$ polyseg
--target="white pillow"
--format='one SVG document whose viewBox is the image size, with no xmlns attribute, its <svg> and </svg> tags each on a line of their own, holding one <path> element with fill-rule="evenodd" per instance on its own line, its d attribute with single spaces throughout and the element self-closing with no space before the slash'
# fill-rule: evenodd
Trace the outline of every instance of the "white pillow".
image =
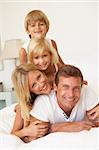
<svg viewBox="0 0 99 150">
<path fill-rule="evenodd" d="M 11 129 L 12 129 L 15 117 L 16 112 L 15 114 L 14 109 L 16 104 L 17 103 L 13 104 L 4 108 L 0 110 L 0 133 L 10 133 Z"/>
<path fill-rule="evenodd" d="M 99 130 L 98 128 L 94 128 L 89 131 L 73 132 L 75 133 L 71 132 L 70 133 L 62 132 L 57 132 L 49 134 L 48 135 L 38 139 L 30 142 L 31 143 L 23 144 L 21 145 L 19 149 L 20 150 L 27 150 L 31 149 L 36 150 L 98 150 L 98 134 Z"/>
<path fill-rule="evenodd" d="M 17 149 L 21 146 L 20 145 L 24 143 L 21 139 L 16 136 L 9 134 L 2 134 L 0 137 L 0 150 L 19 150 Z"/>
</svg>

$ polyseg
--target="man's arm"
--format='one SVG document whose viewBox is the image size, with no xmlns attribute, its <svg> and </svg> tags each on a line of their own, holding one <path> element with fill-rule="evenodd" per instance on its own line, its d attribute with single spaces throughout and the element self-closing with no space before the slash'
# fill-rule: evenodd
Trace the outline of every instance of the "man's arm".
<svg viewBox="0 0 99 150">
<path fill-rule="evenodd" d="M 90 130 L 94 125 L 92 122 L 88 121 L 81 121 L 77 122 L 70 122 L 60 123 L 56 123 L 51 125 L 50 130 L 51 134 L 53 132 L 79 132 L 83 130 Z"/>
</svg>

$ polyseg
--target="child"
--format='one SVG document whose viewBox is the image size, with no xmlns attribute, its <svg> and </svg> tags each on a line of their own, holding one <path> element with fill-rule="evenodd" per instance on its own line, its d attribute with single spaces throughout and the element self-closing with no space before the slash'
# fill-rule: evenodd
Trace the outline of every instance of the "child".
<svg viewBox="0 0 99 150">
<path fill-rule="evenodd" d="M 45 38 L 47 33 L 49 29 L 49 21 L 47 17 L 42 11 L 38 10 L 32 10 L 34 11 L 30 11 L 25 18 L 25 23 L 24 21 L 26 31 L 30 38 L 31 39 L 36 40 L 34 39 L 38 40 L 37 39 Z M 25 43 L 22 47 L 20 51 L 20 63 L 23 64 L 28 62 L 27 53 L 28 53 L 27 49 L 29 42 L 29 41 Z M 59 60 L 60 66 L 64 64 L 58 53 L 57 48 L 57 46 L 55 42 L 56 41 L 50 40 L 51 43 L 56 50 L 59 57 Z"/>
<path fill-rule="evenodd" d="M 53 85 L 55 77 L 55 75 L 58 70 L 58 68 L 60 68 L 59 58 L 57 53 L 55 49 L 49 41 L 48 39 L 43 38 L 36 41 L 37 40 L 31 40 L 28 46 L 28 53 L 29 51 L 28 58 L 29 62 L 33 64 L 33 65 L 37 67 L 37 69 L 44 72 L 47 76 L 51 85 Z"/>
</svg>

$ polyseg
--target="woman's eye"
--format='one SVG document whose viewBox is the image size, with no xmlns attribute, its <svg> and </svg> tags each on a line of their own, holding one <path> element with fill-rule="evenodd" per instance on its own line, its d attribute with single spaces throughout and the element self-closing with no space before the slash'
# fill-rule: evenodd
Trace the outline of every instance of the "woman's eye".
<svg viewBox="0 0 99 150">
<path fill-rule="evenodd" d="M 36 83 L 33 83 L 32 86 L 33 89 L 36 85 Z"/>
<path fill-rule="evenodd" d="M 40 73 L 37 77 L 37 81 L 38 80 L 41 78 L 41 74 Z"/>
</svg>

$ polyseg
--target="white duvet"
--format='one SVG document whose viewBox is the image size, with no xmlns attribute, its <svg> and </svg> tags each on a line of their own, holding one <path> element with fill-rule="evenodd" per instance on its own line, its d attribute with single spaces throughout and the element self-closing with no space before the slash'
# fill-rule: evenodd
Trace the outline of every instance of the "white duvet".
<svg viewBox="0 0 99 150">
<path fill-rule="evenodd" d="M 12 128 L 15 116 L 14 108 L 15 104 L 12 105 L 1 110 L 0 111 L 0 150 L 99 150 L 99 128 L 94 128 L 89 131 L 85 131 L 73 133 L 66 133 L 62 132 L 52 133 L 46 136 L 33 141 L 27 144 L 25 143 L 17 137 L 13 135 L 10 134 L 11 128 Z"/>
</svg>

